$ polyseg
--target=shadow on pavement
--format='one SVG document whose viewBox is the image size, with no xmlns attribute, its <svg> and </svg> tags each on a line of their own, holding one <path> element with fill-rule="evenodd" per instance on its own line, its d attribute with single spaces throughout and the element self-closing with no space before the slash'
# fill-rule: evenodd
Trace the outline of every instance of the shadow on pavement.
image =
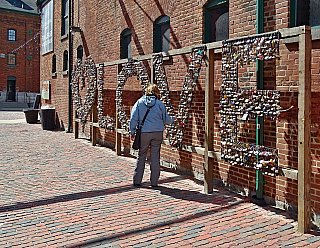
<svg viewBox="0 0 320 248">
<path fill-rule="evenodd" d="M 232 196 L 229 196 L 224 194 L 224 196 L 221 195 L 221 192 L 214 192 L 209 195 L 207 195 L 203 193 L 195 191 L 185 190 L 173 188 L 169 188 L 162 186 L 158 186 L 157 188 L 163 195 L 167 195 L 174 198 L 189 201 L 195 201 L 201 203 L 213 203 L 213 199 L 215 203 L 222 202 L 222 201 L 227 199 L 228 203 L 232 202 L 233 199 L 236 199 Z M 237 196 L 239 198 L 246 199 L 245 197 Z M 217 196 L 219 198 L 218 199 L 213 197 Z"/>
<path fill-rule="evenodd" d="M 66 246 L 64 247 L 71 248 L 77 248 L 83 246 L 87 247 L 91 247 L 94 245 L 102 244 L 106 244 L 114 242 L 126 236 L 133 234 L 140 234 L 148 231 L 154 229 L 159 228 L 170 225 L 175 224 L 181 223 L 186 221 L 193 220 L 200 218 L 204 216 L 208 216 L 215 213 L 231 208 L 242 203 L 246 202 L 246 200 L 239 200 L 237 201 L 224 206 L 217 206 L 216 208 L 209 210 L 204 210 L 199 212 L 195 214 L 190 214 L 186 216 L 181 218 L 169 219 L 166 221 L 160 221 L 159 223 L 152 225 L 148 225 L 145 227 L 140 228 L 131 230 L 124 232 L 107 236 L 103 236 L 74 244 Z"/>
<path fill-rule="evenodd" d="M 50 198 L 35 201 L 29 202 L 17 202 L 16 204 L 4 206 L 0 207 L 0 212 L 8 212 L 12 211 L 25 209 L 40 206 L 52 204 L 61 202 L 65 202 L 82 199 L 113 194 L 119 193 L 127 191 L 136 190 L 137 188 L 132 185 L 126 185 L 124 186 L 115 187 L 101 190 L 95 190 L 83 192 L 69 194 L 57 196 Z M 170 177 L 159 181 L 159 183 L 164 183 L 173 182 L 185 179 L 185 177 L 181 176 L 173 176 L 175 177 Z M 142 187 L 146 187 L 145 184 L 142 184 Z"/>
</svg>

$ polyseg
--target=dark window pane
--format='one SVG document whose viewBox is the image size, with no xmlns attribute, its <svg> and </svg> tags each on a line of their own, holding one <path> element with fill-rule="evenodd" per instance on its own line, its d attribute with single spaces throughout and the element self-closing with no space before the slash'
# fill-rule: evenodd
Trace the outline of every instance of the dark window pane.
<svg viewBox="0 0 320 248">
<path fill-rule="evenodd" d="M 61 35 L 64 35 L 68 33 L 68 1 L 66 0 L 64 0 L 62 6 L 62 15 L 61 13 L 62 18 L 61 18 L 62 20 Z"/>
<path fill-rule="evenodd" d="M 296 7 L 297 9 L 297 16 L 296 25 L 294 26 L 309 25 L 310 11 L 309 12 L 310 6 L 310 1 L 308 0 L 302 0 L 304 1 L 298 0 L 297 3 Z"/>
<path fill-rule="evenodd" d="M 127 51 L 127 57 L 130 58 L 132 57 L 131 44 L 131 35 L 127 35 L 125 38 L 125 42 L 126 44 L 125 48 Z"/>
<path fill-rule="evenodd" d="M 63 71 L 69 70 L 68 69 L 68 52 L 66 51 L 64 52 L 63 63 Z"/>
<path fill-rule="evenodd" d="M 131 30 L 127 29 L 122 33 L 121 38 L 121 58 L 131 58 L 132 56 L 131 40 L 132 40 Z"/>
<path fill-rule="evenodd" d="M 169 51 L 170 45 L 170 19 L 168 16 L 164 16 L 162 17 L 154 23 L 154 52 Z"/>
<path fill-rule="evenodd" d="M 77 49 L 77 59 L 80 59 L 82 62 L 83 54 L 83 47 L 81 46 L 80 45 Z"/>
<path fill-rule="evenodd" d="M 216 41 L 218 41 L 225 40 L 229 38 L 229 17 L 228 6 L 226 10 L 226 8 L 221 8 L 223 13 L 219 16 L 215 23 L 216 31 Z"/>
<path fill-rule="evenodd" d="M 318 0 L 310 0 L 310 26 L 320 26 L 320 1 Z"/>
<path fill-rule="evenodd" d="M 206 24 L 207 31 L 208 33 L 206 42 L 212 42 L 217 41 L 224 40 L 229 38 L 229 8 L 228 4 L 225 4 L 220 6 L 212 8 L 207 11 L 208 18 L 205 19 L 210 23 Z"/>
<path fill-rule="evenodd" d="M 55 73 L 56 71 L 56 55 L 53 55 L 52 60 L 52 73 Z"/>
<path fill-rule="evenodd" d="M 169 51 L 170 41 L 170 26 L 169 22 L 167 22 L 162 24 L 161 23 L 160 30 L 162 31 L 160 31 L 162 39 L 162 45 L 161 43 L 162 49 L 160 50 L 165 51 Z"/>
</svg>

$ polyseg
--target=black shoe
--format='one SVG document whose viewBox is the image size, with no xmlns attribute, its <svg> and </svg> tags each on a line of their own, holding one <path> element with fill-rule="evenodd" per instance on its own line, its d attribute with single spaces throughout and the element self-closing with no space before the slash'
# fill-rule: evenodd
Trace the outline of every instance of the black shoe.
<svg viewBox="0 0 320 248">
<path fill-rule="evenodd" d="M 151 185 L 152 188 L 158 188 L 158 185 Z"/>
<path fill-rule="evenodd" d="M 134 183 L 133 186 L 136 187 L 141 187 L 141 184 L 138 184 Z"/>
</svg>

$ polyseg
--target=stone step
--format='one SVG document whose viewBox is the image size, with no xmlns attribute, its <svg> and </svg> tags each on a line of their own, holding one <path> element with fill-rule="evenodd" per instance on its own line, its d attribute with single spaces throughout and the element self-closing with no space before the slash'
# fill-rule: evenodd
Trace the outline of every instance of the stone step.
<svg viewBox="0 0 320 248">
<path fill-rule="evenodd" d="M 29 107 L 27 103 L 23 102 L 0 102 L 0 110 L 18 110 L 29 109 Z"/>
</svg>

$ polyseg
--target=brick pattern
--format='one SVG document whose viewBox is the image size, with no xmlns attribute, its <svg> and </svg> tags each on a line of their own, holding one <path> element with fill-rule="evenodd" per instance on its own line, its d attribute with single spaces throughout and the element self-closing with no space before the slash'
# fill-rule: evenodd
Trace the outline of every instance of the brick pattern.
<svg viewBox="0 0 320 248">
<path fill-rule="evenodd" d="M 84 36 L 82 38 L 78 32 L 73 35 L 74 45 L 74 55 L 79 45 L 83 45 L 87 56 L 91 54 L 96 63 L 116 60 L 120 59 L 120 34 L 125 28 L 130 28 L 132 32 L 132 56 L 148 54 L 152 53 L 153 31 L 153 21 L 162 15 L 170 15 L 170 49 L 201 44 L 203 39 L 203 27 L 204 17 L 202 8 L 206 1 L 170 1 L 166 0 L 148 1 L 140 1 L 122 0 L 115 2 L 105 0 L 98 3 L 82 1 L 75 1 L 73 24 L 82 28 Z M 276 89 L 281 91 L 281 105 L 285 108 L 293 106 L 292 110 L 281 114 L 281 120 L 276 124 L 266 119 L 264 140 L 266 145 L 279 150 L 279 163 L 281 167 L 297 169 L 297 89 L 299 76 L 298 63 L 298 43 L 286 44 L 280 43 L 280 61 L 269 61 L 264 63 L 264 71 L 265 89 Z M 62 54 L 68 47 L 68 40 L 60 40 L 60 32 L 61 22 L 60 17 L 61 1 L 55 1 L 54 52 L 41 57 L 41 82 L 51 80 L 52 100 L 41 102 L 56 107 L 60 123 L 66 126 L 68 122 L 68 78 L 62 75 Z M 311 151 L 312 159 L 312 210 L 319 213 L 320 196 L 319 183 L 319 142 L 318 121 L 319 103 L 319 41 L 314 41 L 312 53 L 312 147 Z M 229 0 L 229 28 L 230 38 L 240 37 L 256 33 L 256 1 L 236 0 Z M 200 74 L 184 141 L 188 145 L 203 146 L 204 140 L 204 103 L 205 69 Z M 222 161 L 217 161 L 215 165 L 214 177 L 224 184 L 246 193 L 255 191 L 255 171 L 237 166 L 232 166 Z M 289 12 L 290 0 L 269 0 L 264 2 L 264 21 L 265 31 L 273 31 L 283 28 L 288 28 L 290 20 Z M 297 206 L 297 181 L 280 176 L 273 178 L 265 176 L 267 182 L 264 193 L 267 197 Z M 188 62 L 188 55 L 173 56 L 165 65 L 173 106 L 176 110 Z M 186 169 L 197 175 L 203 172 L 203 156 L 184 151 L 176 151 L 164 145 L 160 156 L 167 162 Z M 214 151 L 220 151 L 219 116 L 219 106 L 221 79 L 221 54 L 215 54 L 214 77 L 214 140 Z M 116 86 L 116 66 L 105 67 L 105 84 L 104 88 L 105 100 L 105 114 L 115 117 L 115 105 L 114 98 Z M 134 103 L 141 94 L 140 83 L 134 78 L 129 78 L 125 87 L 124 102 L 128 116 Z M 240 83 L 242 87 L 255 87 L 256 78 L 255 63 L 249 65 L 239 70 Z M 254 143 L 255 137 L 255 124 L 250 122 L 246 125 L 240 125 L 240 129 L 242 138 Z M 116 133 L 104 130 L 98 130 L 99 141 L 110 146 L 114 146 Z M 54 53 L 57 57 L 57 77 L 51 78 L 51 60 Z M 123 136 L 122 145 L 128 150 L 130 146 L 130 140 Z M 145 66 L 150 74 L 150 62 L 145 62 Z M 87 126 L 86 133 L 90 135 L 90 130 Z"/>
<path fill-rule="evenodd" d="M 32 41 L 22 48 L 16 51 L 16 66 L 7 66 L 7 54 L 22 45 L 27 41 L 33 38 L 40 30 L 40 16 L 33 16 L 25 14 L 15 13 L 2 10 L 0 12 L 0 19 L 1 23 L 0 28 L 0 45 L 1 43 L 0 53 L 6 54 L 6 58 L 0 58 L 0 91 L 7 91 L 7 77 L 12 76 L 16 77 L 16 92 L 29 92 L 40 93 L 40 87 L 39 82 L 40 78 L 40 73 L 39 69 L 40 63 L 40 48 L 38 44 Z M 16 41 L 7 41 L 7 29 L 16 29 Z M 32 56 L 31 60 L 28 59 L 28 56 Z M 31 34 L 27 33 L 30 29 Z M 39 42 L 39 35 L 37 39 Z"/>
<path fill-rule="evenodd" d="M 300 234 L 295 232 L 297 222 L 289 215 L 274 208 L 260 207 L 250 202 L 245 198 L 216 186 L 212 195 L 206 195 L 202 193 L 203 186 L 190 177 L 176 174 L 168 170 L 162 170 L 158 189 L 151 188 L 148 182 L 150 175 L 149 166 L 146 167 L 142 188 L 132 188 L 132 176 L 135 159 L 117 155 L 110 149 L 98 146 L 94 147 L 85 139 L 75 140 L 72 134 L 42 130 L 40 125 L 23 123 L 2 123 L 0 125 L 0 141 L 11 153 L 1 153 L 0 170 L 4 187 L 0 187 L 0 212 L 1 234 L 0 247 L 122 247 L 288 247 L 320 247 L 320 237 L 315 234 Z M 0 113 L 0 120 L 24 119 L 23 113 Z M 29 144 L 29 149 L 25 150 L 25 143 Z M 50 139 L 50 146 L 46 141 Z M 14 140 L 24 141 L 18 143 Z"/>
</svg>

